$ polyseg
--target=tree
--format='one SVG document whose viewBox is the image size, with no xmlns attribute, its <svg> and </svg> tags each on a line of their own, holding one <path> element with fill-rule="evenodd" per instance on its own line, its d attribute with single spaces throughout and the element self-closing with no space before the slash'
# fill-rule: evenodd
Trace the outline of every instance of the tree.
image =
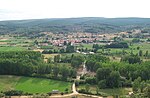
<svg viewBox="0 0 150 98">
<path fill-rule="evenodd" d="M 89 92 L 90 88 L 90 85 L 88 84 L 86 84 L 85 87 L 86 92 Z"/>
<path fill-rule="evenodd" d="M 109 78 L 106 80 L 107 84 L 107 86 L 111 88 L 115 87 L 119 87 L 120 83 L 120 75 L 118 71 L 112 71 L 110 74 Z"/>
<path fill-rule="evenodd" d="M 102 66 L 103 65 L 99 62 L 96 62 L 93 67 L 93 71 L 96 72 L 98 68 L 101 68 Z"/>
<path fill-rule="evenodd" d="M 134 80 L 132 87 L 133 87 L 133 92 L 138 92 L 139 90 L 141 79 L 141 77 L 138 77 L 138 78 Z"/>
<path fill-rule="evenodd" d="M 61 69 L 60 69 L 62 77 L 62 79 L 66 80 L 70 73 L 68 72 L 70 72 L 68 67 L 67 67 L 64 65 L 62 65 Z"/>
<path fill-rule="evenodd" d="M 141 48 L 138 46 L 137 49 L 138 50 Z"/>
<path fill-rule="evenodd" d="M 36 40 L 35 39 L 34 44 L 38 45 L 38 41 Z"/>
<path fill-rule="evenodd" d="M 150 85 L 147 85 L 144 89 L 144 93 L 147 98 L 150 97 Z"/>
<path fill-rule="evenodd" d="M 107 87 L 106 84 L 106 79 L 102 80 L 98 82 L 98 87 L 101 89 L 105 89 Z"/>
<path fill-rule="evenodd" d="M 39 66 L 38 67 L 38 72 L 37 70 L 38 74 L 45 74 L 46 69 L 46 65 L 41 65 Z"/>
<path fill-rule="evenodd" d="M 145 56 L 146 57 L 148 57 L 148 51 L 146 51 Z"/>
<path fill-rule="evenodd" d="M 75 69 L 71 68 L 69 73 L 71 74 L 68 76 L 72 77 L 76 77 L 77 72 L 76 71 Z"/>
<path fill-rule="evenodd" d="M 82 40 L 82 43 L 87 43 L 86 40 Z"/>
<path fill-rule="evenodd" d="M 130 63 L 128 64 L 141 63 L 141 60 L 139 56 L 133 56 L 135 55 L 131 56 L 123 56 L 121 59 L 121 61 L 124 61 Z"/>
<path fill-rule="evenodd" d="M 50 56 L 47 60 L 47 63 L 52 63 L 52 58 Z"/>
<path fill-rule="evenodd" d="M 96 73 L 96 77 L 98 81 L 100 81 L 108 78 L 111 72 L 111 69 L 109 68 L 99 68 Z"/>
<path fill-rule="evenodd" d="M 135 38 L 132 40 L 133 43 L 137 43 L 141 41 L 139 40 L 141 39 Z"/>
<path fill-rule="evenodd" d="M 96 93 L 98 96 L 99 92 L 99 87 L 96 87 Z"/>
<path fill-rule="evenodd" d="M 85 81 L 87 82 L 85 83 L 92 84 L 96 84 L 96 78 L 94 77 L 87 77 Z"/>
<path fill-rule="evenodd" d="M 64 41 L 64 45 L 67 45 L 67 43 L 68 42 Z"/>
<path fill-rule="evenodd" d="M 141 49 L 139 52 L 139 56 L 142 56 L 143 54 Z"/>
<path fill-rule="evenodd" d="M 60 48 L 60 53 L 65 53 L 65 49 L 63 47 L 61 50 Z"/>
<path fill-rule="evenodd" d="M 93 48 L 95 49 L 96 52 L 99 48 L 99 45 L 97 44 L 93 44 Z"/>
<path fill-rule="evenodd" d="M 47 65 L 45 70 L 45 74 L 50 74 L 52 71 L 52 65 Z"/>
<path fill-rule="evenodd" d="M 59 71 L 59 67 L 58 66 L 54 66 L 53 69 L 53 73 L 55 77 L 58 77 Z"/>
<path fill-rule="evenodd" d="M 126 43 L 128 42 L 114 42 L 116 43 L 112 43 L 108 45 L 105 45 L 106 48 L 129 48 L 128 44 Z"/>
<path fill-rule="evenodd" d="M 85 64 L 87 68 L 87 70 L 92 71 L 93 71 L 95 63 L 97 63 L 93 60 L 87 60 Z"/>
<path fill-rule="evenodd" d="M 75 52 L 75 47 L 70 44 L 68 44 L 66 48 L 66 52 L 68 53 L 72 53 Z"/>
<path fill-rule="evenodd" d="M 139 88 L 141 93 L 145 92 L 144 91 L 144 88 L 147 86 L 145 82 L 143 80 L 140 84 Z"/>
<path fill-rule="evenodd" d="M 56 55 L 55 57 L 54 55 L 54 62 L 60 63 L 58 62 L 60 62 L 60 55 Z"/>
<path fill-rule="evenodd" d="M 78 68 L 84 61 L 84 57 L 79 55 L 79 56 L 74 55 L 72 58 L 71 63 L 71 64 L 74 68 Z"/>
</svg>

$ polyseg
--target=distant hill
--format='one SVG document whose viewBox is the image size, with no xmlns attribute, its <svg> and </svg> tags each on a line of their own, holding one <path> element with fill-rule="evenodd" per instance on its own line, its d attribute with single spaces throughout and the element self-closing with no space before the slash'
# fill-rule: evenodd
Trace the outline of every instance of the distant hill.
<svg viewBox="0 0 150 98">
<path fill-rule="evenodd" d="M 4 21 L 0 21 L 0 33 L 26 33 L 30 34 L 35 33 L 48 31 L 56 33 L 58 32 L 62 32 L 66 33 L 71 32 L 81 32 L 100 33 L 115 33 L 117 32 L 130 30 L 139 28 L 140 29 L 146 28 L 150 28 L 150 18 L 111 18 L 93 17 L 88 17 L 84 18 L 84 17 L 82 18 L 61 18 L 43 19 L 39 19 L 21 20 Z"/>
</svg>

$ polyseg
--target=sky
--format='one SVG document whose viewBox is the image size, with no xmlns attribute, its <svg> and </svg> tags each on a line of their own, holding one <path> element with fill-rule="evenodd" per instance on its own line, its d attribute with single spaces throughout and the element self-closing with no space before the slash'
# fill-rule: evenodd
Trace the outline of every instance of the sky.
<svg viewBox="0 0 150 98">
<path fill-rule="evenodd" d="M 150 18 L 150 8 L 149 3 L 150 5 L 150 0 L 0 0 L 0 20 L 12 20 L 31 19 L 51 18 L 66 18 L 85 17 L 105 17 L 109 18 L 124 17 L 137 17 Z"/>
</svg>

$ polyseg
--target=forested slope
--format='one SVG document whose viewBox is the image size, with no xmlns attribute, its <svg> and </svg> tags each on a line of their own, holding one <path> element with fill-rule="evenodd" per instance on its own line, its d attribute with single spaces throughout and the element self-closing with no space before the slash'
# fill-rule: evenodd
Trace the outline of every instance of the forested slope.
<svg viewBox="0 0 150 98">
<path fill-rule="evenodd" d="M 114 33 L 122 31 L 130 30 L 138 28 L 138 29 L 143 28 L 149 28 L 150 26 L 150 19 L 148 18 L 108 18 L 88 17 L 86 18 L 62 18 L 56 19 L 58 18 L 46 19 L 40 19 L 22 20 L 4 21 L 0 21 L 0 33 L 29 33 L 27 34 L 42 32 L 46 32 L 46 31 L 50 32 L 54 32 L 54 33 L 58 32 L 62 32 L 66 33 L 71 32 L 81 32 L 100 33 Z"/>
</svg>

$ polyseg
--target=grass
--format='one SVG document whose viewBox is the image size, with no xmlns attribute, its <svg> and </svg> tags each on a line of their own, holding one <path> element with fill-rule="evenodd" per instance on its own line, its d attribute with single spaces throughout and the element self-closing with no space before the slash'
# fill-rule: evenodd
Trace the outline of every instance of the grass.
<svg viewBox="0 0 150 98">
<path fill-rule="evenodd" d="M 115 53 L 120 54 L 121 54 L 123 50 L 129 54 L 131 53 L 131 51 L 135 54 L 139 53 L 140 50 L 144 51 L 143 52 L 143 54 L 147 53 L 145 52 L 148 51 L 150 52 L 150 44 L 145 42 L 143 43 L 135 43 L 131 46 L 128 47 L 130 48 L 121 49 L 123 48 L 113 48 L 105 49 L 105 52 L 109 52 L 113 54 L 117 54 Z M 98 52 L 99 50 L 99 52 L 103 50 L 99 49 Z M 136 48 L 139 47 L 139 50 Z M 106 50 L 111 50 L 109 51 Z"/>
<path fill-rule="evenodd" d="M 92 49 L 93 45 L 94 44 L 82 44 L 84 48 L 91 49 Z"/>
<path fill-rule="evenodd" d="M 33 93 L 47 93 L 52 91 L 53 90 L 59 90 L 60 92 L 64 92 L 66 88 L 70 89 L 68 90 L 71 91 L 71 83 L 67 82 L 60 81 L 49 79 L 36 78 L 28 77 L 22 77 L 12 76 L 8 76 L 0 75 L 0 89 L 1 91 L 8 90 L 12 89 L 19 90 L 26 92 Z"/>
<path fill-rule="evenodd" d="M 11 47 L 7 46 L 5 47 L 0 47 L 0 51 L 23 51 L 27 50 L 27 49 L 23 47 L 19 47 L 9 46 Z"/>
<path fill-rule="evenodd" d="M 108 89 L 99 89 L 99 93 L 102 94 L 109 96 L 116 95 L 127 95 L 128 93 L 129 92 L 133 90 L 130 88 L 116 88 L 110 89 L 106 88 Z M 94 85 L 90 85 L 90 87 L 89 91 L 93 93 L 94 94 L 96 94 L 96 86 Z M 78 88 L 78 90 L 83 88 L 84 89 L 85 89 L 85 85 L 80 85 Z"/>
<path fill-rule="evenodd" d="M 100 89 L 99 92 L 101 92 L 106 93 L 106 94 L 111 96 L 112 95 L 127 95 L 128 93 L 129 92 L 133 90 L 130 88 L 115 88 L 113 89 Z"/>
<path fill-rule="evenodd" d="M 57 54 L 44 54 L 42 55 L 46 58 L 55 58 L 53 57 L 60 54 L 55 53 Z"/>
<path fill-rule="evenodd" d="M 0 75 L 0 91 L 2 91 L 14 89 L 15 85 L 20 78 L 21 77 L 14 76 L 10 76 L 6 75 L 8 76 L 4 75 Z"/>
<path fill-rule="evenodd" d="M 94 44 L 81 44 L 76 47 L 81 48 L 87 49 L 85 48 L 89 49 L 92 49 L 93 45 Z"/>
</svg>

